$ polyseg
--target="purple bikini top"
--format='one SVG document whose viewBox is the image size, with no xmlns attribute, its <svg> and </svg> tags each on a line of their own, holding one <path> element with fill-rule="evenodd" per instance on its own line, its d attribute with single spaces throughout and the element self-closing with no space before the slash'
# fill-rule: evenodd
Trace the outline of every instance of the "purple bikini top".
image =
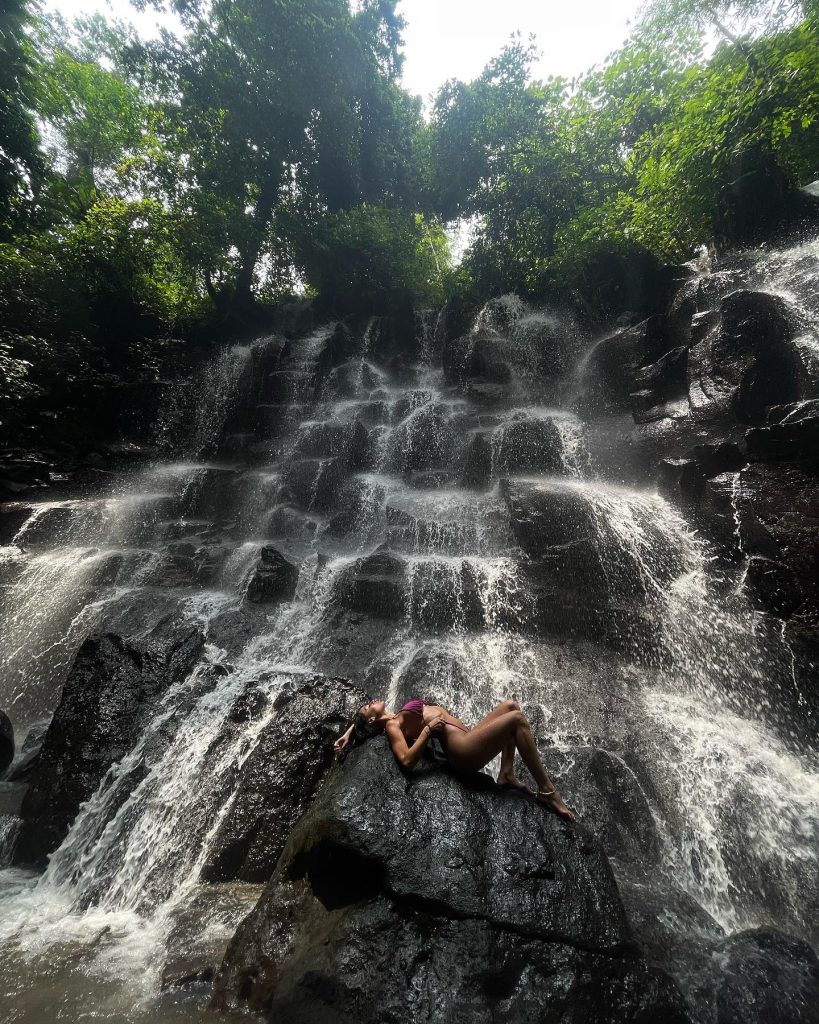
<svg viewBox="0 0 819 1024">
<path fill-rule="evenodd" d="M 422 718 L 423 718 L 423 710 L 426 702 L 421 699 L 412 699 L 403 705 L 399 713 L 405 711 L 415 714 Z"/>
</svg>

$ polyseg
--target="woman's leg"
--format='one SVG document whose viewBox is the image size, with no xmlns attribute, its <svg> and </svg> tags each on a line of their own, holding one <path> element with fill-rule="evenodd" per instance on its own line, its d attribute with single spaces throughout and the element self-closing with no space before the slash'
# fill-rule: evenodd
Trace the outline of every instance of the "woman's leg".
<svg viewBox="0 0 819 1024">
<path fill-rule="evenodd" d="M 517 778 L 514 772 L 514 760 L 516 749 L 514 736 L 510 735 L 508 740 L 501 750 L 501 762 L 497 782 L 502 785 L 514 788 L 518 788 L 526 792 L 531 792 L 530 788 Z M 473 729 L 478 729 L 497 718 L 512 711 L 520 711 L 520 704 L 515 699 L 508 699 L 503 701 L 485 716 Z"/>
<path fill-rule="evenodd" d="M 478 729 L 498 717 L 511 711 L 520 711 L 520 704 L 515 699 L 506 699 L 498 705 L 473 727 L 473 729 Z"/>
<path fill-rule="evenodd" d="M 510 734 L 509 739 L 503 747 L 500 754 L 501 760 L 497 781 L 500 785 L 521 790 L 531 794 L 531 789 L 516 776 L 514 769 L 514 761 L 517 748 L 514 735 Z M 520 705 L 514 699 L 509 699 L 502 702 L 481 721 L 476 728 L 480 728 L 484 724 L 504 714 L 514 711 L 520 711 Z"/>
<path fill-rule="evenodd" d="M 447 737 L 447 755 L 454 765 L 475 770 L 482 768 L 513 741 L 536 783 L 539 791 L 551 795 L 543 797 L 543 801 L 563 816 L 571 818 L 571 812 L 557 792 L 540 759 L 530 725 L 524 714 L 519 710 L 505 712 L 476 727 L 468 733 L 461 733 L 451 729 Z"/>
</svg>

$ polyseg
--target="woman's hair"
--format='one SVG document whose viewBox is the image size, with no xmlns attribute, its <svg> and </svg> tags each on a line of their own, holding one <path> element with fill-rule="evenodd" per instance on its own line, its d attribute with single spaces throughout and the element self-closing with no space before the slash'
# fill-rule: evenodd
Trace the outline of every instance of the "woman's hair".
<svg viewBox="0 0 819 1024">
<path fill-rule="evenodd" d="M 348 750 L 382 733 L 383 731 L 383 723 L 377 724 L 369 722 L 360 709 L 355 715 L 352 724 L 353 731 L 351 735 Z M 360 706 L 363 707 L 370 701 Z"/>
<path fill-rule="evenodd" d="M 365 716 L 359 711 L 355 716 L 353 723 L 353 733 L 351 738 L 356 744 L 364 742 L 383 732 L 383 723 L 378 724 L 369 722 Z"/>
</svg>

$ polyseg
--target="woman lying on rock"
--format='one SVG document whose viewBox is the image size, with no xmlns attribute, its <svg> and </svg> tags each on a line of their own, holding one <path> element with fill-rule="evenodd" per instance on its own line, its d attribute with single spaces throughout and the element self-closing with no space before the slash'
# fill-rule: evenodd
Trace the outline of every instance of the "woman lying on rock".
<svg viewBox="0 0 819 1024">
<path fill-rule="evenodd" d="M 382 732 L 386 733 L 391 748 L 402 767 L 411 768 L 419 761 L 429 740 L 433 736 L 440 741 L 448 762 L 457 769 L 477 771 L 486 766 L 498 753 L 502 756 L 498 780 L 499 785 L 531 792 L 514 774 L 514 757 L 516 749 L 537 783 L 536 799 L 566 819 L 573 820 L 574 815 L 565 803 L 547 774 L 541 762 L 530 724 L 515 700 L 503 701 L 471 729 L 442 707 L 416 699 L 409 701 L 396 713 L 387 710 L 383 700 L 371 701 L 359 708 L 353 723 L 334 745 L 337 756 L 341 756 L 350 744 L 364 741 Z"/>
</svg>

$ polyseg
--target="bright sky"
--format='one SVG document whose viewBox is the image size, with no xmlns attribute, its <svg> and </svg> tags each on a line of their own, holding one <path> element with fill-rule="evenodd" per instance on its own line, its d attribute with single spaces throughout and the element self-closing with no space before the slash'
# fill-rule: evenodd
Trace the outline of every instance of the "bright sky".
<svg viewBox="0 0 819 1024">
<path fill-rule="evenodd" d="M 406 20 L 404 85 L 427 100 L 445 80 L 453 77 L 469 80 L 477 76 L 490 58 L 498 53 L 513 32 L 534 33 L 542 56 L 535 70 L 537 78 L 557 74 L 572 78 L 601 60 L 624 40 L 628 32 L 628 24 L 642 4 L 642 0 L 401 0 L 400 8 Z M 98 9 L 134 22 L 144 34 L 154 34 L 157 18 L 155 12 L 138 13 L 126 0 L 44 0 L 44 6 L 69 18 Z"/>
</svg>

